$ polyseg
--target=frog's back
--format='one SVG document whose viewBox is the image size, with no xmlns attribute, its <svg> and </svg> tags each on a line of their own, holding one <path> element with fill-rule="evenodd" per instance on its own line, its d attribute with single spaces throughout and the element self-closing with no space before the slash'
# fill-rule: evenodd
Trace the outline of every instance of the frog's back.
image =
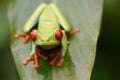
<svg viewBox="0 0 120 80">
<path fill-rule="evenodd" d="M 36 43 L 43 42 L 40 44 L 42 45 L 42 43 L 47 43 L 47 44 L 52 43 L 53 43 L 53 41 L 57 43 L 58 42 L 55 37 L 55 32 L 60 29 L 59 24 L 59 23 L 55 14 L 51 8 L 48 6 L 50 5 L 46 6 L 42 13 L 41 14 L 39 20 L 39 22 L 37 30 L 37 37 L 39 37 L 39 40 L 36 40 Z"/>
<path fill-rule="evenodd" d="M 50 29 L 48 28 L 52 28 L 56 29 L 54 28 L 58 29 L 59 27 L 59 23 L 55 14 L 52 9 L 53 8 L 51 8 L 48 6 L 50 5 L 46 6 L 42 13 L 41 13 L 39 21 L 39 25 L 38 25 L 40 29 L 43 28 L 43 29 L 47 28 Z"/>
<path fill-rule="evenodd" d="M 40 20 L 44 21 L 48 20 L 46 21 L 56 20 L 56 17 L 52 9 L 53 8 L 51 8 L 48 6 L 50 5 L 46 6 L 42 13 L 40 17 Z"/>
</svg>

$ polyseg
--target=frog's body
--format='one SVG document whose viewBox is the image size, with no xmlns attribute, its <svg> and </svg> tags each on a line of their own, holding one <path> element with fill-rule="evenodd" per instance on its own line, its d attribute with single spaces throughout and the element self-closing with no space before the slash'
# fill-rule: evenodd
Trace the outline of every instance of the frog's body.
<svg viewBox="0 0 120 80">
<path fill-rule="evenodd" d="M 66 52 L 68 46 L 67 41 L 68 43 L 67 38 L 67 32 L 68 34 L 71 30 L 71 27 L 69 25 L 66 20 L 58 9 L 54 4 L 46 5 L 47 4 L 43 4 L 39 6 L 38 7 L 30 18 L 25 25 L 23 29 L 23 33 L 19 34 L 15 34 L 16 38 L 19 38 L 21 36 L 25 36 L 24 43 L 28 43 L 27 42 L 31 37 L 32 41 L 32 49 L 30 55 L 30 57 L 23 62 L 23 64 L 27 64 L 30 60 L 35 60 L 35 64 L 34 66 L 35 68 L 39 68 L 38 59 L 38 57 L 43 58 L 45 60 L 49 59 L 48 58 L 48 56 L 46 57 L 42 55 L 42 51 L 45 50 L 49 50 L 54 48 L 58 46 L 59 45 L 63 46 L 62 47 L 62 49 L 60 48 L 58 48 L 58 50 L 55 55 L 50 54 L 51 57 L 54 57 L 52 61 L 50 62 L 51 66 L 52 64 L 53 66 L 57 59 L 58 61 L 57 66 L 61 66 L 62 64 L 63 59 Z M 77 31 L 73 31 L 72 34 L 75 32 Z M 39 49 L 38 47 L 39 45 Z"/>
<path fill-rule="evenodd" d="M 39 18 L 39 22 L 37 32 L 36 30 L 37 36 L 37 38 L 35 42 L 35 45 L 39 45 L 43 48 L 46 49 L 50 49 L 58 45 L 59 43 L 60 45 L 60 41 L 58 40 L 56 40 L 55 36 L 55 32 L 60 29 L 59 25 L 60 26 L 56 16 L 52 9 L 48 6 L 46 6 L 41 14 Z"/>
</svg>

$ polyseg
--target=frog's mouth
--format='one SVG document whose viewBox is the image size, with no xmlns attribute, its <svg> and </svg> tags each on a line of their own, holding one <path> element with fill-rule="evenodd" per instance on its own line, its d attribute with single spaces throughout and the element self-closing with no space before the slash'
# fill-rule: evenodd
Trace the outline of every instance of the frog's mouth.
<svg viewBox="0 0 120 80">
<path fill-rule="evenodd" d="M 61 43 L 59 42 L 40 42 L 42 43 L 38 42 L 40 43 L 34 43 L 37 45 L 43 48 L 49 50 L 47 49 L 51 49 L 55 47 Z"/>
</svg>

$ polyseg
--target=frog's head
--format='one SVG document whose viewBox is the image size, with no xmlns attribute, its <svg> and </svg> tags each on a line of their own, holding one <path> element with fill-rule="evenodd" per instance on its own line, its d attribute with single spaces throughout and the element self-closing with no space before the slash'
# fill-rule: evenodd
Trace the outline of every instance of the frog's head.
<svg viewBox="0 0 120 80">
<path fill-rule="evenodd" d="M 45 49 L 49 49 L 53 48 L 58 45 L 59 45 L 63 36 L 63 34 L 62 30 L 46 30 L 45 32 L 33 30 L 33 31 L 30 32 L 30 36 L 33 41 L 34 41 L 35 45 L 38 45 Z"/>
</svg>

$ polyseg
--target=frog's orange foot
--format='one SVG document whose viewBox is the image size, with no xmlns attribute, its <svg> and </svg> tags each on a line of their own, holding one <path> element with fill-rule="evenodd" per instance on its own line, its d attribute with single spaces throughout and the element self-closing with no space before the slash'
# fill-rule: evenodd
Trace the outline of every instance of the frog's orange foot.
<svg viewBox="0 0 120 80">
<path fill-rule="evenodd" d="M 62 60 L 60 59 L 57 63 L 56 65 L 59 67 L 63 66 L 62 65 Z"/>
<path fill-rule="evenodd" d="M 25 44 L 30 40 L 30 38 L 29 34 L 21 33 L 17 34 L 15 34 L 15 38 L 17 39 L 21 37 L 25 37 L 23 41 L 24 45 Z"/>
<path fill-rule="evenodd" d="M 40 58 L 44 60 L 47 60 L 49 58 L 44 56 L 40 53 L 37 52 L 29 58 L 24 61 L 23 63 L 24 65 L 28 64 L 31 60 L 34 60 L 34 68 L 38 69 L 40 67 L 39 63 L 38 58 Z"/>
<path fill-rule="evenodd" d="M 40 67 L 38 59 L 39 55 L 38 57 L 38 53 L 34 54 L 34 68 L 36 68 L 36 69 Z"/>
<path fill-rule="evenodd" d="M 23 63 L 25 65 L 29 63 L 29 60 L 24 60 Z"/>
<path fill-rule="evenodd" d="M 41 66 L 39 64 L 35 64 L 34 67 L 35 68 L 37 69 Z"/>
<path fill-rule="evenodd" d="M 40 58 L 44 60 L 48 60 L 48 57 L 45 56 L 38 52 L 36 54 L 37 58 Z"/>
<path fill-rule="evenodd" d="M 62 65 L 62 61 L 63 60 L 59 59 L 59 56 L 55 56 L 51 62 L 50 60 L 50 65 L 55 65 L 56 61 L 57 63 L 56 65 L 59 67 L 63 66 Z M 59 62 L 57 62 L 57 61 L 58 61 Z"/>
<path fill-rule="evenodd" d="M 75 28 L 75 29 L 68 33 L 68 36 L 72 35 L 79 32 L 81 30 L 79 28 Z"/>
<path fill-rule="evenodd" d="M 59 53 L 58 56 L 59 59 L 56 65 L 59 67 L 61 67 L 63 62 L 62 57 L 63 59 L 62 54 L 63 53 Z"/>
<path fill-rule="evenodd" d="M 52 60 L 51 62 L 50 60 L 50 65 L 54 65 L 58 59 L 58 56 L 55 56 Z"/>
<path fill-rule="evenodd" d="M 17 38 L 17 39 L 21 37 L 25 37 L 27 35 L 24 33 L 18 33 L 20 34 L 15 34 L 15 38 Z"/>
<path fill-rule="evenodd" d="M 34 68 L 36 68 L 36 69 L 40 67 L 38 59 L 39 58 L 38 54 L 35 54 L 33 55 L 29 58 L 24 61 L 23 62 L 24 65 L 28 64 L 31 60 L 34 60 Z"/>
<path fill-rule="evenodd" d="M 54 65 L 57 61 L 59 62 L 55 65 L 60 66 L 62 66 L 62 62 L 61 61 L 62 57 L 62 53 L 60 48 L 56 53 L 53 53 L 49 55 L 49 56 L 53 58 L 50 62 L 50 65 Z"/>
<path fill-rule="evenodd" d="M 43 55 L 39 52 L 37 51 L 35 55 L 34 53 L 34 59 L 35 65 L 34 63 L 34 68 L 38 69 L 40 67 L 39 63 L 38 58 L 40 58 L 44 60 L 47 60 L 49 58 Z"/>
<path fill-rule="evenodd" d="M 28 64 L 31 60 L 34 60 L 34 55 L 32 55 L 32 56 L 25 60 L 23 62 L 24 65 Z"/>
</svg>

